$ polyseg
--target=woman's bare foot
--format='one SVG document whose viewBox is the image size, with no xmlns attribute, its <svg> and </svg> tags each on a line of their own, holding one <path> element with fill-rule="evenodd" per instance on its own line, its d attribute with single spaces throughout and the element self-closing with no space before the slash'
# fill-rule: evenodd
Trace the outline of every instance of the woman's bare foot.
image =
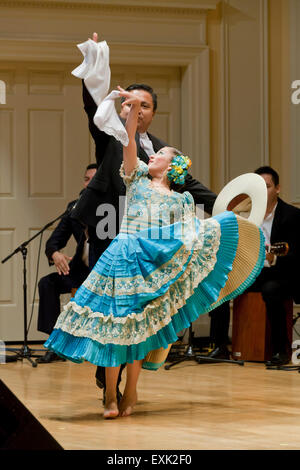
<svg viewBox="0 0 300 470">
<path fill-rule="evenodd" d="M 106 401 L 103 414 L 104 419 L 113 419 L 119 416 L 119 411 L 118 406 L 116 401 Z"/>
<path fill-rule="evenodd" d="M 125 392 L 120 402 L 119 408 L 120 416 L 122 417 L 126 417 L 132 414 L 133 410 L 134 407 L 137 402 L 137 394 L 136 392 L 132 394 L 128 394 L 128 396 Z"/>
</svg>

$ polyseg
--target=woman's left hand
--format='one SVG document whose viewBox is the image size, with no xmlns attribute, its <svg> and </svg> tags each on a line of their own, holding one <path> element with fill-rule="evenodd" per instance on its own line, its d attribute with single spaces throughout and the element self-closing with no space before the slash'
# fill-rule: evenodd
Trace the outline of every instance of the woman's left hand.
<svg viewBox="0 0 300 470">
<path fill-rule="evenodd" d="M 125 98 L 125 99 L 122 104 L 122 106 L 129 105 L 135 105 L 140 106 L 142 102 L 142 100 L 141 99 L 137 97 L 137 95 L 132 92 L 124 90 L 122 87 L 118 86 L 117 87 L 118 89 L 121 97 Z"/>
</svg>

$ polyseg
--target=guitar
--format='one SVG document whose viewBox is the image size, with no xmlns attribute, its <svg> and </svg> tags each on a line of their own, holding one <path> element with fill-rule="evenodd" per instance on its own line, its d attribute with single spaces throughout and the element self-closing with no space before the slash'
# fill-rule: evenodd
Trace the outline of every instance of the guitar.
<svg viewBox="0 0 300 470">
<path fill-rule="evenodd" d="M 277 242 L 272 245 L 266 245 L 266 251 L 269 253 L 271 253 L 277 256 L 286 256 L 289 250 L 289 246 L 287 242 Z"/>
</svg>

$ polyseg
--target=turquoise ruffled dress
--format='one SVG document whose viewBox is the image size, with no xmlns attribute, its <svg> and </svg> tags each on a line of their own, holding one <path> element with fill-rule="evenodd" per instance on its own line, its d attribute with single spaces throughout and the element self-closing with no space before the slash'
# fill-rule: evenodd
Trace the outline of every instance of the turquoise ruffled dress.
<svg viewBox="0 0 300 470">
<path fill-rule="evenodd" d="M 177 340 L 177 333 L 188 326 L 201 315 L 208 312 L 223 302 L 237 296 L 253 282 L 262 269 L 265 257 L 264 240 L 261 229 L 230 211 L 211 218 L 200 220 L 195 215 L 194 201 L 190 193 L 163 193 L 152 187 L 146 164 L 138 160 L 138 165 L 130 176 L 125 176 L 121 167 L 121 174 L 127 187 L 125 212 L 120 232 L 99 259 L 90 274 L 61 313 L 45 346 L 59 355 L 77 363 L 87 360 L 93 364 L 108 367 L 143 359 L 153 350 L 166 349 Z M 157 369 L 164 361 L 154 364 L 144 359 L 144 368 Z"/>
</svg>

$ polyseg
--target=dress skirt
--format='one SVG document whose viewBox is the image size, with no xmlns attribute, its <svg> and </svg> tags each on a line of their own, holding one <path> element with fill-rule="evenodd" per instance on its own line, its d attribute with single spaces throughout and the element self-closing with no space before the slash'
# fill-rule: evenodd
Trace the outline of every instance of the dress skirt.
<svg viewBox="0 0 300 470">
<path fill-rule="evenodd" d="M 142 230 L 134 233 L 120 233 L 112 242 L 97 262 L 90 274 L 60 315 L 54 329 L 44 346 L 59 355 L 77 363 L 88 361 L 96 365 L 108 367 L 143 359 L 143 368 L 156 370 L 164 363 L 171 345 L 178 339 L 177 333 L 186 328 L 202 314 L 206 314 L 222 303 L 239 295 L 252 284 L 262 269 L 265 257 L 264 238 L 260 228 L 245 219 L 227 211 L 209 219 L 200 220 L 195 217 L 187 222 L 178 222 L 172 225 Z"/>
</svg>

